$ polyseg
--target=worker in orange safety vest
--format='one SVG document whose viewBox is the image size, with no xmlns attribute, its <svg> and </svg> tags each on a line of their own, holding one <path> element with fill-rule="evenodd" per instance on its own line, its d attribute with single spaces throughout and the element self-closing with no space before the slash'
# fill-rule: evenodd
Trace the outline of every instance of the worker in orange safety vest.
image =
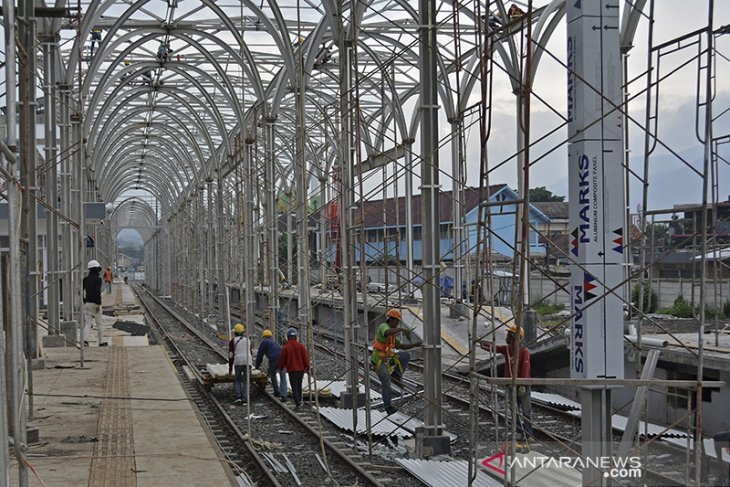
<svg viewBox="0 0 730 487">
<path fill-rule="evenodd" d="M 404 345 L 396 336 L 403 333 L 410 339 L 411 330 L 401 326 L 402 317 L 401 312 L 395 309 L 390 309 L 386 315 L 386 322 L 381 324 L 377 329 L 373 344 L 373 352 L 371 356 L 371 365 L 379 377 L 381 384 L 381 393 L 383 397 L 383 405 L 385 410 L 389 415 L 398 410 L 391 404 L 392 400 L 391 379 L 400 381 L 410 359 L 410 353 L 404 351 L 423 345 L 420 341 Z M 397 354 L 395 349 L 401 349 Z"/>
</svg>

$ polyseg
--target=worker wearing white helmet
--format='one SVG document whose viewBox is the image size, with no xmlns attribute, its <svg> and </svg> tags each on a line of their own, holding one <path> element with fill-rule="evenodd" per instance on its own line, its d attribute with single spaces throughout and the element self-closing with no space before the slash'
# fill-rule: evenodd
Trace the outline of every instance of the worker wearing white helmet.
<svg viewBox="0 0 730 487">
<path fill-rule="evenodd" d="M 84 345 L 88 346 L 91 334 L 92 326 L 92 320 L 96 323 L 98 343 L 99 347 L 107 345 L 103 340 L 102 303 L 101 299 L 102 281 L 100 274 L 102 267 L 99 262 L 95 260 L 90 260 L 87 266 L 89 273 L 83 280 L 84 326 Z"/>
</svg>

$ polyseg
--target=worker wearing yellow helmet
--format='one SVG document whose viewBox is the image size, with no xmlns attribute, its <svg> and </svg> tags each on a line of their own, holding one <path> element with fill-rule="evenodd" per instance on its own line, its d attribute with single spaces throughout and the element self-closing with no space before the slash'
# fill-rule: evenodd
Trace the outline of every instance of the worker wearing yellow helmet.
<svg viewBox="0 0 730 487">
<path fill-rule="evenodd" d="M 517 373 L 515 374 L 517 378 L 530 378 L 530 354 L 529 349 L 523 344 L 524 334 L 524 328 L 515 324 L 511 324 L 507 328 L 506 345 L 497 345 L 494 351 L 503 355 L 505 361 L 503 374 L 505 378 L 511 378 L 513 375 L 515 352 L 518 348 L 519 343 L 519 351 L 517 355 Z M 517 427 L 517 432 L 527 439 L 533 435 L 533 429 L 531 423 L 531 389 L 529 385 L 521 385 L 517 387 L 517 404 L 521 414 L 518 416 L 519 420 Z M 491 342 L 481 342 L 481 348 L 489 351 L 492 349 Z M 516 339 L 519 332 L 519 340 Z M 508 387 L 508 393 L 512 390 Z"/>
<path fill-rule="evenodd" d="M 245 326 L 241 323 L 237 323 L 233 328 L 234 335 L 229 342 L 229 376 L 235 371 L 234 380 L 234 404 L 245 404 L 248 400 L 248 370 L 251 364 L 252 348 L 249 338 L 245 336 Z"/>
<path fill-rule="evenodd" d="M 402 333 L 410 338 L 411 329 L 400 326 L 402 321 L 402 313 L 396 309 L 390 309 L 386 314 L 386 322 L 382 323 L 377 329 L 373 344 L 373 352 L 371 358 L 371 364 L 381 381 L 381 393 L 383 397 L 383 405 L 388 415 L 392 414 L 397 410 L 392 404 L 391 378 L 398 382 L 402 379 L 402 374 L 407 366 L 411 356 L 406 350 L 421 346 L 421 341 L 404 345 L 396 336 Z M 395 349 L 402 350 L 396 353 Z"/>
<path fill-rule="evenodd" d="M 270 329 L 265 329 L 262 334 L 262 339 L 259 345 L 254 368 L 258 369 L 262 364 L 264 356 L 268 358 L 268 374 L 273 388 L 274 396 L 280 398 L 284 403 L 288 395 L 286 371 L 279 371 L 279 367 L 281 351 L 281 347 L 273 338 L 273 334 Z"/>
</svg>

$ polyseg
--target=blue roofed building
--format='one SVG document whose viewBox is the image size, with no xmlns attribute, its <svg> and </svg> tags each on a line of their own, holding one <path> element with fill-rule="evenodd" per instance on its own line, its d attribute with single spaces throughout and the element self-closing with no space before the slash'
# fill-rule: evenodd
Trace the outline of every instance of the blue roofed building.
<svg viewBox="0 0 730 487">
<path fill-rule="evenodd" d="M 505 184 L 498 184 L 484 189 L 484 198 L 480 198 L 480 189 L 471 187 L 465 189 L 463 198 L 465 221 L 463 240 L 465 254 L 474 255 L 477 249 L 477 236 L 480 201 L 484 200 L 490 203 L 484 208 L 491 212 L 491 250 L 510 259 L 514 258 L 515 225 L 517 220 L 517 193 Z M 355 224 L 363 224 L 364 232 L 366 261 L 372 263 L 397 260 L 405 263 L 407 254 L 406 237 L 405 197 L 364 201 L 364 205 L 355 209 Z M 453 234 L 453 209 L 454 201 L 451 190 L 440 193 L 440 244 L 441 260 L 447 262 L 452 261 L 454 245 Z M 529 234 L 530 257 L 541 258 L 545 256 L 545 243 L 539 243 L 537 229 L 548 223 L 549 217 L 532 204 L 530 210 L 530 218 L 531 228 Z M 414 195 L 412 199 L 413 259 L 416 265 L 421 264 L 422 252 L 421 195 Z M 356 262 L 360 260 L 361 246 L 356 233 Z M 334 248 L 329 248 L 329 260 L 333 260 Z"/>
</svg>

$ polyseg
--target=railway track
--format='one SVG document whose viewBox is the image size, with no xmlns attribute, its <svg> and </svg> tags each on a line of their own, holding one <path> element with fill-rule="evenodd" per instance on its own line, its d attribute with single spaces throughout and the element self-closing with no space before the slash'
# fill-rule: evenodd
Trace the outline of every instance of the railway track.
<svg viewBox="0 0 730 487">
<path fill-rule="evenodd" d="M 201 329 L 188 323 L 183 316 L 145 290 L 136 289 L 148 315 L 170 350 L 172 360 L 182 376 L 193 380 L 182 380 L 209 426 L 221 449 L 237 471 L 256 472 L 253 476 L 262 478 L 265 485 L 302 486 L 331 484 L 336 485 L 366 485 L 379 486 L 396 482 L 400 485 L 419 485 L 403 470 L 385 462 L 373 462 L 361 454 L 341 431 L 320 418 L 315 409 L 306 407 L 297 411 L 277 400 L 266 391 L 251 390 L 249 405 L 233 406 L 228 387 L 215 387 L 209 391 L 205 384 L 203 370 L 206 363 L 227 363 L 227 358 L 223 352 L 228 344 L 213 335 L 211 330 Z"/>
<path fill-rule="evenodd" d="M 582 434 L 580 420 L 564 411 L 532 401 L 533 427 L 542 453 L 557 455 L 575 456 L 580 454 Z M 456 434 L 458 440 L 451 446 L 455 457 L 467 458 L 470 419 L 468 410 L 473 399 L 470 392 L 468 379 L 460 375 L 443 372 L 444 422 L 448 431 Z M 679 486 L 687 485 L 685 472 L 676 472 L 676 464 L 684 464 L 686 451 L 671 445 L 654 442 L 642 457 L 651 467 L 644 467 L 642 481 L 648 485 Z M 491 398 L 492 391 L 489 385 L 483 384 L 480 389 L 479 438 L 480 456 L 488 456 L 498 452 L 505 442 L 495 439 L 495 415 L 499 417 L 501 432 L 507 427 L 506 414 L 493 404 Z M 403 394 L 401 399 L 394 393 L 394 402 L 406 413 L 418 417 L 422 416 L 423 407 L 418 391 L 423 389 L 420 379 L 422 367 L 417 358 L 412 360 L 404 377 L 410 385 L 404 394 L 395 384 L 393 389 Z M 324 353 L 342 355 L 340 351 L 342 344 L 341 340 L 335 341 L 331 334 L 315 327 L 317 338 L 314 345 Z M 257 316 L 257 324 L 262 330 L 265 326 L 262 316 Z M 504 401 L 504 391 L 497 389 L 495 393 Z M 620 442 L 620 435 L 614 431 L 614 443 Z M 376 377 L 371 373 L 371 381 L 378 385 Z M 637 480 L 633 478 L 627 485 Z"/>
</svg>

